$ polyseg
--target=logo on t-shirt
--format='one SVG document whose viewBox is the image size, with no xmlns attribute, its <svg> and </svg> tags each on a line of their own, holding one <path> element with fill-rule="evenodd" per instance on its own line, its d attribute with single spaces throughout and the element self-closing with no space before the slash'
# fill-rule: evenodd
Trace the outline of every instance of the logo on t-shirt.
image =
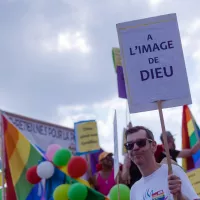
<svg viewBox="0 0 200 200">
<path fill-rule="evenodd" d="M 162 190 L 158 190 L 160 191 L 154 192 L 153 190 L 149 190 L 149 188 L 145 193 L 143 197 L 143 200 L 168 200 L 168 196 L 165 196 L 164 191 Z"/>
<path fill-rule="evenodd" d="M 158 191 L 152 194 L 152 200 L 167 200 L 168 197 L 165 197 L 165 195 L 163 191 L 164 190 L 159 190 L 161 191 Z"/>
</svg>

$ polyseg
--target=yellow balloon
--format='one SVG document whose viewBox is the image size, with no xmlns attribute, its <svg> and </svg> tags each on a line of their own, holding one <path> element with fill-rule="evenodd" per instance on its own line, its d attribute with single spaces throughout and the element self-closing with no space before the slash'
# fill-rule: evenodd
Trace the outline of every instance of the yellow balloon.
<svg viewBox="0 0 200 200">
<path fill-rule="evenodd" d="M 78 179 L 74 179 L 76 180 L 80 183 L 81 183 L 88 187 L 91 187 L 88 181 L 85 180 L 80 178 L 76 178 Z"/>
<path fill-rule="evenodd" d="M 62 184 L 57 187 L 55 189 L 53 193 L 53 196 L 54 200 L 68 200 L 67 194 L 70 187 L 70 185 L 68 184 Z"/>
</svg>

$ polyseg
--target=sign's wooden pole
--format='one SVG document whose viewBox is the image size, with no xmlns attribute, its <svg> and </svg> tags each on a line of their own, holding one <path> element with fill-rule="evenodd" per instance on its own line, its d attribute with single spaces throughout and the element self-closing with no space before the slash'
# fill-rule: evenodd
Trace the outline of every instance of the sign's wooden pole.
<svg viewBox="0 0 200 200">
<path fill-rule="evenodd" d="M 173 173 L 171 161 L 171 157 L 170 155 L 168 143 L 167 136 L 166 132 L 164 119 L 162 109 L 162 101 L 158 101 L 157 103 L 159 114 L 161 125 L 163 136 L 164 146 L 166 154 L 167 161 L 168 167 L 168 173 L 169 175 Z M 177 200 L 177 198 L 178 197 L 174 196 L 174 200 Z"/>
</svg>

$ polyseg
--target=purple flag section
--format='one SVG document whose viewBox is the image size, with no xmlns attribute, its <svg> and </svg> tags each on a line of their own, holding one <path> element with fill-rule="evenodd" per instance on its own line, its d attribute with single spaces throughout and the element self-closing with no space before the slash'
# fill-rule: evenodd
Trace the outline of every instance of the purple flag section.
<svg viewBox="0 0 200 200">
<path fill-rule="evenodd" d="M 196 162 L 195 164 L 195 168 L 200 168 L 200 157 Z"/>
<path fill-rule="evenodd" d="M 99 162 L 98 163 L 98 158 L 101 152 L 102 154 L 103 150 L 102 149 L 96 153 L 94 153 L 90 154 L 90 161 L 92 174 L 93 176 L 96 172 L 96 166 Z"/>
<path fill-rule="evenodd" d="M 123 71 L 123 67 L 121 66 L 117 66 L 117 74 L 118 90 L 118 94 L 120 98 L 128 99 L 127 98 L 127 97 L 125 85 L 124 75 Z"/>
</svg>

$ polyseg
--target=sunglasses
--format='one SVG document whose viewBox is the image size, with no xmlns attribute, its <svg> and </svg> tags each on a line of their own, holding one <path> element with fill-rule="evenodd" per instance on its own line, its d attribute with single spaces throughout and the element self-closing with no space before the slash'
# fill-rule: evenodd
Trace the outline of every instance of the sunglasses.
<svg viewBox="0 0 200 200">
<path fill-rule="evenodd" d="M 153 140 L 146 138 L 142 139 L 139 139 L 134 142 L 128 142 L 124 144 L 124 145 L 127 151 L 128 150 L 129 151 L 133 149 L 135 144 L 140 148 L 145 147 L 147 143 L 147 141 L 152 142 L 153 142 Z"/>
</svg>

